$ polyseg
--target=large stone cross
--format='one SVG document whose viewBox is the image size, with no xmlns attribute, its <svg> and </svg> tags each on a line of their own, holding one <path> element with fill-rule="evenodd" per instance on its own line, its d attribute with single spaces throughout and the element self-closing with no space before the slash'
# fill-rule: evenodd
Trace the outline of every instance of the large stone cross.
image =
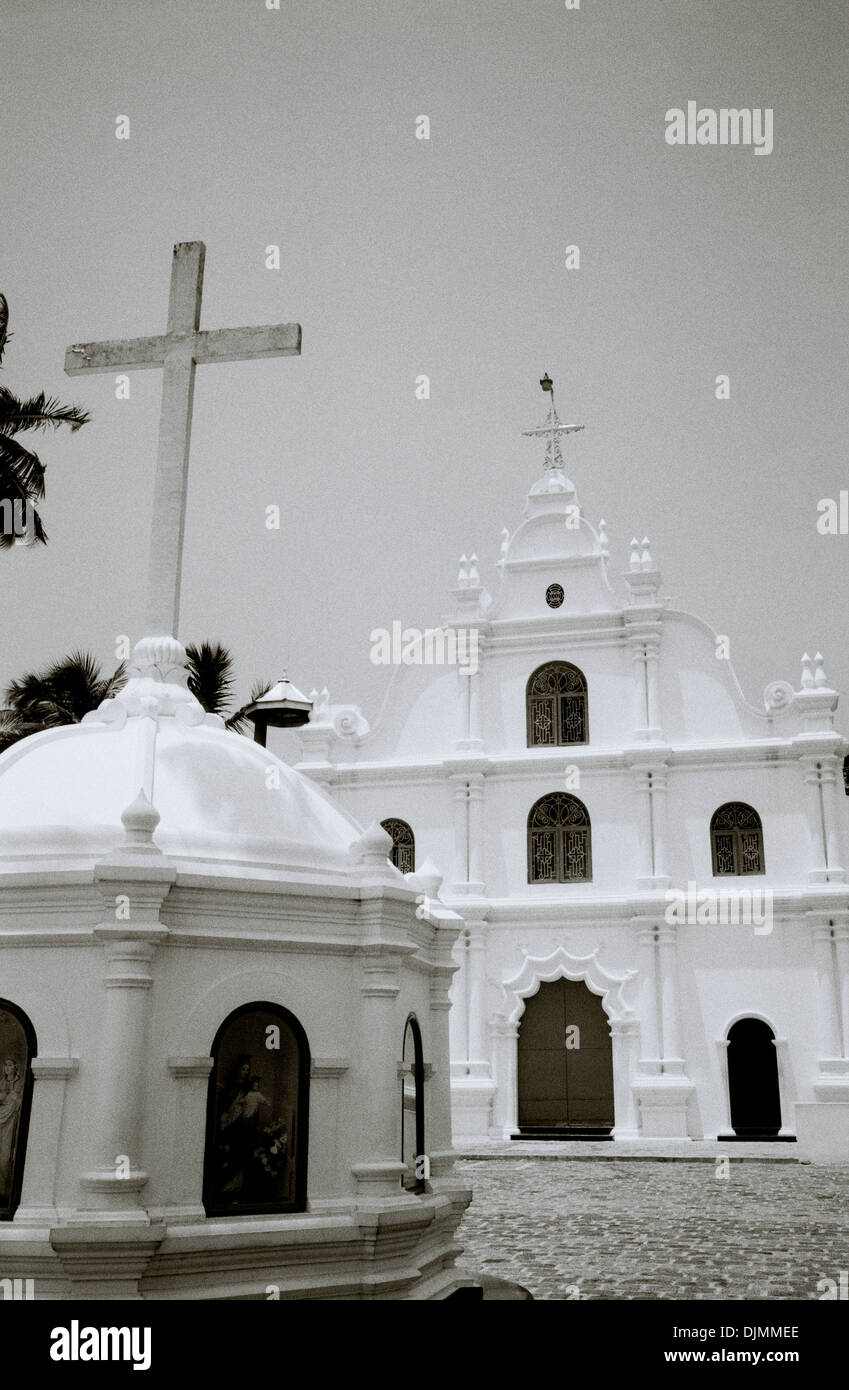
<svg viewBox="0 0 849 1390">
<path fill-rule="evenodd" d="M 301 354 L 301 325 L 285 324 L 206 331 L 199 330 L 205 250 L 202 241 L 174 245 L 166 332 L 162 335 L 73 345 L 65 354 L 65 372 L 70 375 L 164 368 L 148 583 L 147 633 L 177 637 L 195 369 L 197 364 Z"/>
</svg>

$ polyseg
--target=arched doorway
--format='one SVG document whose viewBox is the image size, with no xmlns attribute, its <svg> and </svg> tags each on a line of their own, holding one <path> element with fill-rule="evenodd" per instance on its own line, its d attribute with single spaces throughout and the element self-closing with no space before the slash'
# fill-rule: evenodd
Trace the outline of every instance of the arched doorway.
<svg viewBox="0 0 849 1390">
<path fill-rule="evenodd" d="M 736 1137 L 742 1139 L 769 1139 L 777 1137 L 781 1126 L 781 1110 L 777 1058 L 773 1031 L 765 1021 L 752 1017 L 739 1020 L 728 1031 L 727 1061 L 731 1122 Z"/>
<path fill-rule="evenodd" d="M 270 1002 L 252 1002 L 237 1009 L 227 1017 L 218 1030 L 211 1051 L 214 1063 L 209 1082 L 204 1179 L 204 1206 L 208 1216 L 288 1212 L 306 1210 L 308 1100 L 310 1056 L 306 1035 L 299 1021 L 287 1010 Z"/>
<path fill-rule="evenodd" d="M 0 1220 L 11 1220 L 19 1203 L 22 1184 L 32 1092 L 32 1059 L 36 1054 L 35 1032 L 28 1017 L 10 1001 L 0 998 Z"/>
<path fill-rule="evenodd" d="M 544 1134 L 551 1132 L 567 1137 L 607 1137 L 614 1123 L 613 1063 L 609 1021 L 600 999 L 583 982 L 562 978 L 549 983 L 541 983 L 537 992 L 526 999 L 525 1008 L 519 1024 L 518 1047 L 518 1117 L 520 1132 Z"/>
<path fill-rule="evenodd" d="M 415 1192 L 424 1192 L 429 1174 L 429 1163 L 425 1150 L 424 1059 L 421 1029 L 415 1015 L 411 1014 L 406 1021 L 403 1042 L 401 1141 L 402 1158 L 407 1170 L 402 1179 L 402 1187 Z"/>
</svg>

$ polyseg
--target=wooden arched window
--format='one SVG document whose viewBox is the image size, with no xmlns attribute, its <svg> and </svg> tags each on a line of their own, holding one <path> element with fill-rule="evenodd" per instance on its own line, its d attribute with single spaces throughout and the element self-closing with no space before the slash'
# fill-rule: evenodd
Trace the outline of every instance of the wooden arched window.
<svg viewBox="0 0 849 1390">
<path fill-rule="evenodd" d="M 212 1047 L 213 1067 L 209 1082 L 204 1179 L 204 1205 L 208 1216 L 287 1212 L 306 1210 L 308 1100 L 310 1057 L 307 1038 L 298 1020 L 287 1010 L 269 1002 L 253 1002 L 232 1012 L 218 1030 Z"/>
<path fill-rule="evenodd" d="M 562 792 L 554 792 L 538 800 L 531 809 L 528 819 L 528 879 L 529 883 L 590 881 L 592 876 L 591 855 L 591 828 L 589 815 L 585 806 L 578 798 Z"/>
<path fill-rule="evenodd" d="M 34 1030 L 28 1017 L 10 1001 L 0 998 L 0 1220 L 11 1220 L 19 1204 L 23 1178 L 32 1090 L 32 1059 L 36 1054 L 36 1039 Z"/>
<path fill-rule="evenodd" d="M 765 873 L 762 826 L 757 812 L 745 803 L 725 803 L 714 814 L 711 821 L 711 837 L 713 872 L 714 876 L 761 874 Z"/>
<path fill-rule="evenodd" d="M 430 1165 L 425 1152 L 424 1061 L 421 1029 L 415 1014 L 410 1014 L 405 1025 L 402 1053 L 402 1089 L 401 1156 L 406 1168 L 401 1184 L 409 1191 L 426 1192 Z"/>
<path fill-rule="evenodd" d="M 390 818 L 381 822 L 382 827 L 390 836 L 392 840 L 392 849 L 389 856 L 391 863 L 403 873 L 415 872 L 415 841 L 413 831 L 407 822 L 396 818 Z"/>
<path fill-rule="evenodd" d="M 530 677 L 526 690 L 527 744 L 533 746 L 582 744 L 589 742 L 588 725 L 587 684 L 583 673 L 575 666 L 566 662 L 554 661 L 538 668 Z"/>
</svg>

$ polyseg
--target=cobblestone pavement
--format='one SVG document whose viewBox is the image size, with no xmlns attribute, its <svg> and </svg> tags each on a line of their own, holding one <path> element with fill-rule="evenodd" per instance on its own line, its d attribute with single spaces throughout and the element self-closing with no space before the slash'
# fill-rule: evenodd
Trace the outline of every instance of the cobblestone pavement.
<svg viewBox="0 0 849 1390">
<path fill-rule="evenodd" d="M 827 1167 L 730 1159 L 728 1178 L 719 1177 L 720 1167 L 712 1163 L 662 1160 L 593 1162 L 526 1157 L 457 1160 L 456 1169 L 473 1189 L 473 1199 L 458 1233 L 465 1246 L 461 1266 L 518 1282 L 540 1300 L 817 1300 L 817 1281 L 849 1269 L 849 1167 Z"/>
</svg>

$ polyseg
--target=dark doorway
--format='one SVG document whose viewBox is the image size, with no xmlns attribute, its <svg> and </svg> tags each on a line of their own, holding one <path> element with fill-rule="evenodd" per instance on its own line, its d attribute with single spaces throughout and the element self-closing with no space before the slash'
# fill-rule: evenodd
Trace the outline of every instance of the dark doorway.
<svg viewBox="0 0 849 1390">
<path fill-rule="evenodd" d="M 406 1166 L 406 1172 L 402 1179 L 402 1187 L 420 1193 L 428 1191 L 429 1163 L 425 1150 L 424 1059 L 421 1029 L 415 1015 L 409 1015 L 405 1026 L 402 1054 L 403 1061 L 401 1135 L 402 1160 Z"/>
<path fill-rule="evenodd" d="M 738 1020 L 729 1030 L 727 1056 L 731 1122 L 736 1138 L 754 1140 L 775 1139 L 781 1126 L 781 1112 L 777 1060 L 773 1031 L 764 1021 L 754 1018 Z"/>
<path fill-rule="evenodd" d="M 527 999 L 519 1029 L 518 1054 L 519 1128 L 524 1133 L 537 1133 L 542 1137 L 607 1137 L 614 1123 L 612 1050 L 609 1023 L 600 999 L 583 983 L 564 979 L 542 984 L 536 994 Z"/>
<path fill-rule="evenodd" d="M 35 1032 L 29 1019 L 20 1009 L 8 1000 L 0 999 L 0 1220 L 11 1220 L 19 1203 L 22 1185 L 33 1082 L 31 1064 L 36 1052 Z"/>
</svg>

